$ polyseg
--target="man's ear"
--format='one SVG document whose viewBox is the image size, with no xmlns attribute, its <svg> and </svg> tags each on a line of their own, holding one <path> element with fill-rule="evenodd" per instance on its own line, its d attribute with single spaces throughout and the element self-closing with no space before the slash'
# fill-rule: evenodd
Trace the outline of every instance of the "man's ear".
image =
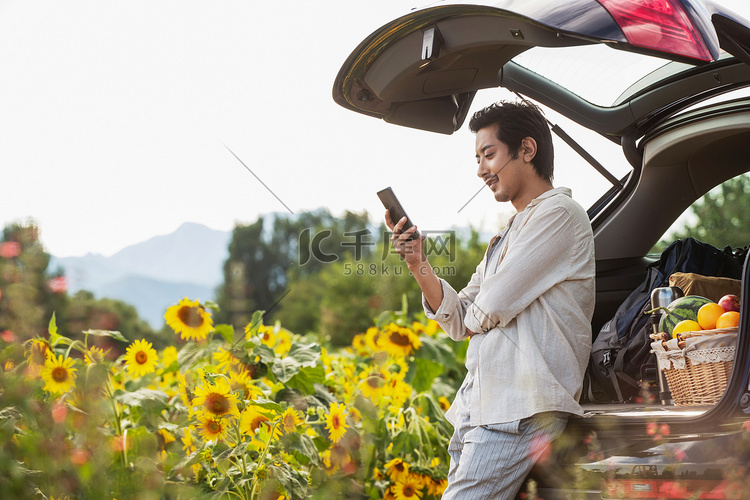
<svg viewBox="0 0 750 500">
<path fill-rule="evenodd" d="M 535 140 L 531 137 L 525 137 L 521 143 L 521 149 L 520 153 L 522 157 L 525 162 L 531 163 L 536 154 L 537 150 L 537 144 Z"/>
</svg>

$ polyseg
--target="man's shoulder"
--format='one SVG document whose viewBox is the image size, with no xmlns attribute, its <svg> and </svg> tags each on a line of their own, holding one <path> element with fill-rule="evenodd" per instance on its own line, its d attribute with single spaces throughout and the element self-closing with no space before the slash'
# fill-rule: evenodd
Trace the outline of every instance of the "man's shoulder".
<svg viewBox="0 0 750 500">
<path fill-rule="evenodd" d="M 566 188 L 557 188 L 547 197 L 540 203 L 539 209 L 543 211 L 555 211 L 564 212 L 567 217 L 576 229 L 580 237 L 591 232 L 590 220 L 586 211 L 577 201 L 572 198 L 570 190 Z"/>
<path fill-rule="evenodd" d="M 560 207 L 572 214 L 574 213 L 578 215 L 583 214 L 587 214 L 585 210 L 577 201 L 573 199 L 570 189 L 564 187 L 560 187 L 549 191 L 546 197 L 540 200 L 540 208 L 553 209 L 556 207 Z"/>
</svg>

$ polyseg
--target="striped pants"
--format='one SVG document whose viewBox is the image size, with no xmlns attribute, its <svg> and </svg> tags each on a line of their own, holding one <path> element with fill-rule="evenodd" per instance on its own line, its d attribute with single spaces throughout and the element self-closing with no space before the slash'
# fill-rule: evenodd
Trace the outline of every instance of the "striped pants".
<svg viewBox="0 0 750 500">
<path fill-rule="evenodd" d="M 569 414 L 560 412 L 548 412 L 508 423 L 474 426 L 470 425 L 468 412 L 458 412 L 458 419 L 448 449 L 451 460 L 448 478 L 449 484 L 442 497 L 443 500 L 463 500 L 514 499 L 527 475 L 535 463 L 549 450 L 551 442 L 561 434 L 567 423 Z"/>
</svg>

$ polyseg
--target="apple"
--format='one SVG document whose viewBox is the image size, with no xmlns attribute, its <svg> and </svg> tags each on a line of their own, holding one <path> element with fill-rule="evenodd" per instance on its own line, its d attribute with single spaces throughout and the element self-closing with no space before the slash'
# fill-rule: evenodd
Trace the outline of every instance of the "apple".
<svg viewBox="0 0 750 500">
<path fill-rule="evenodd" d="M 732 311 L 740 312 L 740 301 L 738 296 L 731 294 L 729 294 L 722 297 L 717 303 L 727 312 Z"/>
</svg>

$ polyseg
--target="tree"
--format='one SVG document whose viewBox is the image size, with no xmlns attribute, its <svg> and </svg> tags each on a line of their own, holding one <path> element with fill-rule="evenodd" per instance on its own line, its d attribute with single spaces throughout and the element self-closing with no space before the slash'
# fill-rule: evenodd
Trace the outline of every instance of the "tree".
<svg viewBox="0 0 750 500">
<path fill-rule="evenodd" d="M 67 336 L 74 339 L 83 339 L 82 331 L 91 330 L 113 330 L 121 332 L 130 343 L 135 340 L 144 339 L 152 343 L 157 350 L 174 343 L 174 336 L 171 331 L 155 332 L 147 322 L 139 317 L 137 310 L 131 305 L 119 300 L 107 298 L 96 299 L 90 291 L 81 290 L 69 298 L 68 307 L 56 316 L 61 331 Z M 105 336 L 90 338 L 90 342 L 105 350 L 113 349 L 112 358 L 124 353 L 127 345 Z"/>
<path fill-rule="evenodd" d="M 21 341 L 40 336 L 46 336 L 48 324 L 54 312 L 59 333 L 74 339 L 83 339 L 83 330 L 121 330 L 128 339 L 145 338 L 160 345 L 164 345 L 146 322 L 140 319 L 135 308 L 123 302 L 110 299 L 95 299 L 91 292 L 81 291 L 71 298 L 67 293 L 65 277 L 61 269 L 48 272 L 50 256 L 44 249 L 39 237 L 38 227 L 32 222 L 24 224 L 12 224 L 4 228 L 0 248 L 0 331 L 11 330 Z M 124 352 L 124 346 L 118 346 L 117 352 Z"/>
<path fill-rule="evenodd" d="M 316 329 L 326 341 L 339 346 L 350 344 L 353 336 L 372 326 L 374 317 L 387 310 L 400 310 L 402 306 L 402 296 L 406 296 L 408 311 L 415 312 L 422 311 L 421 290 L 406 266 L 392 248 L 389 231 L 380 231 L 382 238 L 375 251 L 365 258 L 357 260 L 349 256 L 326 267 L 316 278 L 321 285 L 322 294 L 309 299 L 316 302 L 320 313 Z M 486 243 L 480 241 L 478 233 L 472 229 L 466 239 L 462 242 L 455 231 L 448 231 L 438 234 L 432 234 L 425 242 L 425 251 L 436 274 L 447 281 L 453 288 L 460 290 L 468 283 L 486 248 Z M 295 303 L 284 300 L 284 307 L 291 307 Z M 290 287 L 294 289 L 296 281 Z"/>
<path fill-rule="evenodd" d="M 62 289 L 49 287 L 50 279 L 60 277 L 60 273 L 53 275 L 46 274 L 50 258 L 39 240 L 39 229 L 32 221 L 24 224 L 12 224 L 4 228 L 2 240 L 0 244 L 0 330 L 12 330 L 20 339 L 25 340 L 44 333 L 53 310 L 65 307 L 66 299 Z"/>
<path fill-rule="evenodd" d="M 734 248 L 744 247 L 750 244 L 750 227 L 747 223 L 750 218 L 750 176 L 743 174 L 727 181 L 708 192 L 691 206 L 689 210 L 693 218 L 682 230 L 675 231 L 669 238 L 661 241 L 654 250 L 660 252 L 674 240 L 691 237 L 719 248 L 730 246 Z"/>
<path fill-rule="evenodd" d="M 369 227 L 367 214 L 346 213 L 343 218 L 333 217 L 325 208 L 291 217 L 279 215 L 259 219 L 251 225 L 239 225 L 234 228 L 229 247 L 229 256 L 224 265 L 224 282 L 217 291 L 217 300 L 220 310 L 216 317 L 217 321 L 231 324 L 237 328 L 243 328 L 249 321 L 254 310 L 267 310 L 266 321 L 281 310 L 276 309 L 277 302 L 287 300 L 290 279 L 305 279 L 318 274 L 325 264 L 337 261 L 345 255 L 372 251 L 361 241 Z"/>
</svg>

